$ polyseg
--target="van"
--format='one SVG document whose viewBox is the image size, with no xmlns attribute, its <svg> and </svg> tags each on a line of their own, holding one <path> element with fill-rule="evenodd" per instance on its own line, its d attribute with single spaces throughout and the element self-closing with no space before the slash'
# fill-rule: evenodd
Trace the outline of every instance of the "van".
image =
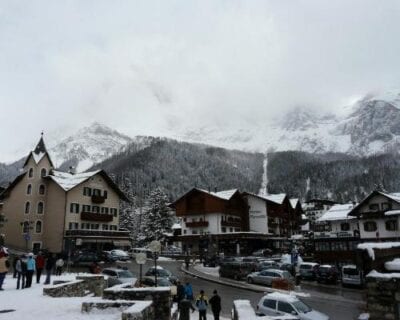
<svg viewBox="0 0 400 320">
<path fill-rule="evenodd" d="M 152 258 L 152 253 L 149 249 L 145 248 L 130 248 L 128 252 L 130 257 L 133 258 L 135 258 L 138 253 L 145 253 L 147 258 Z"/>
<path fill-rule="evenodd" d="M 342 285 L 343 287 L 348 286 L 357 286 L 362 287 L 364 284 L 363 274 L 362 271 L 357 268 L 357 266 L 353 265 L 346 265 L 342 267 L 341 277 L 342 275 Z"/>
</svg>

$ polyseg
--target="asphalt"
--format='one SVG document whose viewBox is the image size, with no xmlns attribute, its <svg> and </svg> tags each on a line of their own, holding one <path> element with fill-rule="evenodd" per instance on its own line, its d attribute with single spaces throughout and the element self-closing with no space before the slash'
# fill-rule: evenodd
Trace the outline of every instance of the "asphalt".
<svg viewBox="0 0 400 320">
<path fill-rule="evenodd" d="M 294 293 L 302 297 L 312 297 L 314 296 L 324 300 L 339 302 L 348 302 L 350 298 L 354 304 L 365 305 L 365 299 L 363 299 L 363 292 L 359 290 L 340 290 L 341 294 L 331 294 L 321 291 L 321 289 L 334 289 L 331 287 L 318 284 L 308 283 L 303 286 L 297 286 Z M 187 271 L 182 264 L 181 271 L 191 276 L 214 283 L 240 289 L 261 293 L 280 292 L 285 292 L 285 291 L 273 289 L 272 288 L 250 284 L 225 278 L 216 277 L 209 274 L 203 273 L 197 270 L 191 265 Z M 319 290 L 312 290 L 313 287 Z M 345 294 L 349 292 L 349 295 Z"/>
</svg>

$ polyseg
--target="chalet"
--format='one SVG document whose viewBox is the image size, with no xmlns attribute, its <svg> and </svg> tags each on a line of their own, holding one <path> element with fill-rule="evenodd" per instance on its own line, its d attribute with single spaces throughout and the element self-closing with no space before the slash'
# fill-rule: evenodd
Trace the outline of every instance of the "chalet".
<svg viewBox="0 0 400 320">
<path fill-rule="evenodd" d="M 303 209 L 307 217 L 311 224 L 311 225 L 326 212 L 337 202 L 325 199 L 312 199 L 307 201 L 303 204 Z"/>
<path fill-rule="evenodd" d="M 292 224 L 291 229 L 294 231 L 292 232 L 301 233 L 301 226 L 305 224 L 306 222 L 307 221 L 303 221 L 303 217 L 304 213 L 300 200 L 296 198 L 294 198 L 289 200 L 292 208 L 291 213 L 292 216 L 290 220 Z"/>
<path fill-rule="evenodd" d="M 2 205 L 0 209 L 7 221 L 2 230 L 5 235 L 5 244 L 11 248 L 29 251 L 37 251 L 41 249 L 46 249 L 52 252 L 60 252 L 76 248 L 87 248 L 98 249 L 129 245 L 128 232 L 119 230 L 119 211 L 120 201 L 129 201 L 123 193 L 106 173 L 102 170 L 75 174 L 56 170 L 52 161 L 46 149 L 42 136 L 35 149 L 29 154 L 24 163 L 22 172 L 0 195 Z"/>
<path fill-rule="evenodd" d="M 354 207 L 354 204 L 337 204 L 334 205 L 316 221 L 313 235 L 314 239 L 315 253 L 316 260 L 321 262 L 339 265 L 355 262 L 355 251 L 360 241 L 360 233 L 357 218 L 348 215 Z"/>
<path fill-rule="evenodd" d="M 292 209 L 289 198 L 288 199 L 287 195 L 282 193 L 283 194 L 270 194 L 265 196 L 267 206 L 268 218 L 269 233 L 273 234 L 277 237 L 287 238 L 296 233 L 297 232 L 293 229 L 293 225 L 292 217 L 293 219 Z"/>
<path fill-rule="evenodd" d="M 182 235 L 175 237 L 174 241 L 181 241 L 183 250 L 203 254 L 207 252 L 210 254 L 220 252 L 227 254 L 234 254 L 242 252 L 251 253 L 255 248 L 259 248 L 268 237 L 264 234 L 250 230 L 249 223 L 249 206 L 245 197 L 236 189 L 217 192 L 212 192 L 196 188 L 195 187 L 171 204 L 171 206 L 176 212 L 176 216 L 182 220 L 181 225 Z"/>
<path fill-rule="evenodd" d="M 353 208 L 349 214 L 350 216 L 358 218 L 360 229 L 360 237 L 363 242 L 372 241 L 396 241 L 400 240 L 400 233 L 399 229 L 400 217 L 400 193 L 388 193 L 375 190 L 371 193 L 363 200 L 359 204 Z"/>
</svg>

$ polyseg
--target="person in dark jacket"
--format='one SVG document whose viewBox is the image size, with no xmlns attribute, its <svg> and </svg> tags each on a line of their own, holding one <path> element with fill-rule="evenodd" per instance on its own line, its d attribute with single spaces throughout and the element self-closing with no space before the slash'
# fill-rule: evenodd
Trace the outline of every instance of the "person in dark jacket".
<svg viewBox="0 0 400 320">
<path fill-rule="evenodd" d="M 36 260 L 36 282 L 39 283 L 40 283 L 40 280 L 43 268 L 45 267 L 45 259 L 41 251 L 40 251 L 37 256 L 35 260 Z"/>
<path fill-rule="evenodd" d="M 46 275 L 46 279 L 44 284 L 50 284 L 51 280 L 51 275 L 53 271 L 55 263 L 55 259 L 51 253 L 49 253 L 48 257 L 47 257 L 45 265 Z"/>
<path fill-rule="evenodd" d="M 185 288 L 179 280 L 177 282 L 177 296 L 176 300 L 177 299 L 178 307 L 179 309 L 179 305 L 181 301 L 185 298 Z"/>
<path fill-rule="evenodd" d="M 17 257 L 16 260 L 17 280 L 17 290 L 21 288 L 22 289 L 26 288 L 25 287 L 26 272 L 27 272 L 26 256 L 24 255 L 20 256 L 22 257 Z"/>
<path fill-rule="evenodd" d="M 186 297 L 180 302 L 179 307 L 179 320 L 190 320 L 190 311 L 191 309 L 193 313 L 195 310 L 195 309 L 192 304 L 190 300 L 189 301 Z"/>
<path fill-rule="evenodd" d="M 213 295 L 209 301 L 209 303 L 210 303 L 214 318 L 214 320 L 219 320 L 219 316 L 221 311 L 221 299 L 217 292 L 217 290 L 213 290 Z"/>
</svg>

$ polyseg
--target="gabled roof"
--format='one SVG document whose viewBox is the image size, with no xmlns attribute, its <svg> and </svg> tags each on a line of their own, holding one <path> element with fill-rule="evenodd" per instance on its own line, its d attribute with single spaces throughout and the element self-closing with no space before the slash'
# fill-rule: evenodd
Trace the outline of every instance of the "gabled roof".
<svg viewBox="0 0 400 320">
<path fill-rule="evenodd" d="M 30 152 L 23 165 L 24 168 L 32 156 L 36 164 L 38 164 L 46 154 L 48 158 L 51 165 L 51 166 L 55 167 L 54 166 L 50 157 L 49 153 L 48 153 L 44 142 L 43 137 L 42 135 L 39 141 L 34 150 Z"/>
<path fill-rule="evenodd" d="M 355 218 L 347 215 L 352 211 L 353 207 L 354 209 L 354 204 L 336 204 L 338 205 L 334 205 L 318 219 L 316 220 L 319 222 L 331 221 L 344 220 L 354 219 Z"/>
<path fill-rule="evenodd" d="M 272 202 L 279 204 L 282 204 L 287 196 L 285 193 L 280 193 L 282 194 L 270 194 L 265 196 L 265 199 Z"/>
<path fill-rule="evenodd" d="M 381 195 L 398 203 L 399 205 L 400 203 L 400 193 L 386 193 L 376 190 L 374 190 L 356 206 L 353 208 L 349 214 L 351 216 L 357 216 L 356 211 L 357 209 L 367 201 L 374 196 L 379 195 Z"/>
<path fill-rule="evenodd" d="M 294 199 L 289 199 L 291 205 L 294 210 L 299 202 L 299 199 L 297 198 L 292 198 Z"/>
<path fill-rule="evenodd" d="M 67 192 L 81 184 L 97 174 L 100 174 L 117 194 L 119 195 L 121 199 L 125 201 L 130 202 L 130 200 L 119 188 L 114 182 L 107 174 L 104 170 L 99 170 L 88 172 L 74 174 L 55 170 L 52 170 L 50 174 L 45 178 L 50 179 L 60 186 L 65 192 Z"/>
<path fill-rule="evenodd" d="M 207 194 L 220 199 L 222 200 L 229 201 L 235 194 L 239 192 L 239 190 L 238 189 L 234 189 L 217 192 L 213 192 L 202 189 L 197 188 L 193 188 L 187 192 L 177 199 L 170 204 L 170 207 L 174 207 L 176 203 L 188 195 L 194 192 L 199 192 Z"/>
<path fill-rule="evenodd" d="M 18 183 L 26 174 L 26 172 L 23 172 L 14 179 L 0 194 L 0 199 L 3 199 L 8 196 L 8 194 Z"/>
</svg>

